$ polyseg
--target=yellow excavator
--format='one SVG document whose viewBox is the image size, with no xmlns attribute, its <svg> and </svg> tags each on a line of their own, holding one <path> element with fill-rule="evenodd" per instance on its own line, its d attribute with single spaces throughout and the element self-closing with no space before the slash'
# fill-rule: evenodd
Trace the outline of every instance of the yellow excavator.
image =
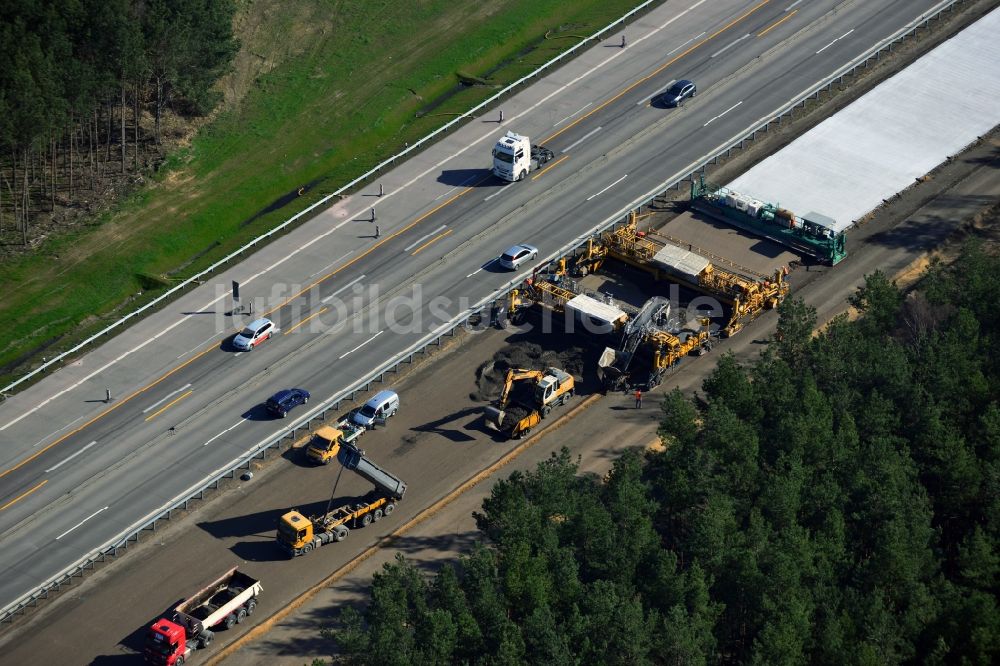
<svg viewBox="0 0 1000 666">
<path fill-rule="evenodd" d="M 514 439 L 525 436 L 544 418 L 550 413 L 553 407 L 565 404 L 575 393 L 575 381 L 572 375 L 560 369 L 550 367 L 544 371 L 525 369 L 509 369 L 506 375 L 504 387 L 495 405 L 485 409 L 485 420 L 488 426 Z M 526 383 L 530 386 L 530 390 L 517 390 Z"/>
</svg>

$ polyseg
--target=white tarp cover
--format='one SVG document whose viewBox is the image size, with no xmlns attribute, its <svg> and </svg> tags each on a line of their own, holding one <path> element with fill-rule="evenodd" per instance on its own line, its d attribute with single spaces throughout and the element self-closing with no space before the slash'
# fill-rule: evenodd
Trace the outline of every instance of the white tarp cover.
<svg viewBox="0 0 1000 666">
<path fill-rule="evenodd" d="M 699 275 L 709 264 L 709 260 L 696 253 L 684 249 L 668 243 L 654 255 L 653 262 L 667 269 L 689 277 L 696 282 Z"/>
<path fill-rule="evenodd" d="M 1000 9 L 997 9 L 927 54 L 727 185 L 731 189 L 786 208 L 801 216 L 813 210 L 835 219 L 838 230 L 848 227 L 890 197 L 904 189 L 1000 123 Z"/>
<path fill-rule="evenodd" d="M 610 326 L 624 318 L 627 314 L 622 310 L 613 305 L 609 305 L 587 295 L 578 295 L 568 301 L 565 306 L 566 310 L 586 316 L 600 323 Z"/>
</svg>

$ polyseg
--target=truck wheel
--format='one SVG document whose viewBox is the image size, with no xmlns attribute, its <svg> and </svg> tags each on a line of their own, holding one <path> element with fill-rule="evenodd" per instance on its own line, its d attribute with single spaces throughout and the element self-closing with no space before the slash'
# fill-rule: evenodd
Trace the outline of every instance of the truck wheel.
<svg viewBox="0 0 1000 666">
<path fill-rule="evenodd" d="M 236 623 L 240 624 L 247 618 L 247 613 L 245 608 L 241 608 L 237 611 L 236 618 Z"/>
<path fill-rule="evenodd" d="M 206 648 L 211 644 L 214 639 L 214 633 L 210 631 L 204 631 L 200 637 L 200 641 L 201 647 Z"/>
<path fill-rule="evenodd" d="M 519 181 L 523 181 L 525 179 L 527 171 L 521 171 L 518 176 L 517 180 Z"/>
<path fill-rule="evenodd" d="M 227 615 L 224 621 L 224 625 L 227 630 L 231 629 L 236 624 L 237 620 L 236 615 L 232 613 Z"/>
<path fill-rule="evenodd" d="M 252 616 L 256 608 L 257 603 L 255 599 L 248 600 L 246 607 L 246 616 Z"/>
<path fill-rule="evenodd" d="M 309 542 L 303 546 L 301 550 L 303 554 L 306 554 L 310 552 L 314 549 L 314 544 L 313 542 Z"/>
<path fill-rule="evenodd" d="M 384 516 L 388 516 L 392 514 L 395 508 L 395 504 L 390 503 L 385 506 L 384 511 Z"/>
<path fill-rule="evenodd" d="M 383 514 L 383 513 L 382 509 L 376 509 L 372 515 L 373 522 L 376 522 L 382 518 Z"/>
<path fill-rule="evenodd" d="M 340 542 L 346 539 L 349 533 L 349 529 L 345 526 L 340 526 L 334 534 L 334 541 Z"/>
<path fill-rule="evenodd" d="M 361 522 L 363 527 L 367 527 L 373 521 L 373 517 L 371 513 L 363 515 Z"/>
<path fill-rule="evenodd" d="M 183 654 L 179 654 L 175 662 L 176 665 L 181 666 L 185 663 L 185 658 Z"/>
<path fill-rule="evenodd" d="M 541 417 L 543 418 L 547 417 L 550 413 L 551 411 L 551 405 L 547 405 L 542 408 L 541 413 Z"/>
</svg>

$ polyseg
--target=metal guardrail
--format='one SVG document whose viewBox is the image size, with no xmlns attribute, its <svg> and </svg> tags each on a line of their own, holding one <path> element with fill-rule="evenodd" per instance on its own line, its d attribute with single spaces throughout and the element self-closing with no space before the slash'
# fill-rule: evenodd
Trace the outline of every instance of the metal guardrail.
<svg viewBox="0 0 1000 666">
<path fill-rule="evenodd" d="M 285 440 L 294 440 L 301 429 L 308 429 L 314 420 L 326 418 L 327 414 L 382 380 L 431 346 L 440 346 L 442 338 L 454 335 L 458 328 L 469 324 L 470 318 L 483 312 L 490 303 L 506 296 L 513 287 L 521 282 L 518 278 L 430 333 L 408 349 L 398 354 L 365 377 L 313 410 L 275 439 L 261 443 L 243 455 L 212 473 L 182 493 L 175 499 L 141 519 L 106 544 L 28 593 L 0 610 L 0 622 L 10 622 L 17 615 L 32 607 L 110 557 L 115 556 L 131 542 L 137 542 L 144 531 L 155 531 L 158 522 L 170 518 L 173 512 L 186 510 L 192 501 L 203 499 L 207 491 L 218 488 L 222 480 L 235 478 L 237 471 L 250 468 L 254 460 L 266 458 L 268 450 L 279 449 Z M 550 263 L 581 247 L 591 237 L 625 220 L 630 211 L 652 203 L 659 197 L 693 178 L 709 164 L 714 164 L 756 139 L 758 134 L 794 111 L 869 63 L 943 14 L 971 0 L 945 0 L 916 20 L 907 25 L 802 94 L 794 101 L 785 104 L 775 113 L 759 121 L 710 152 L 711 156 L 689 165 L 649 192 L 634 200 L 556 252 L 545 258 L 543 263 Z M 608 27 L 612 27 L 627 18 L 630 14 Z"/>
<path fill-rule="evenodd" d="M 179 283 L 161 295 L 118 320 L 66 351 L 45 362 L 37 368 L 0 389 L 0 399 L 14 388 L 124 325 L 148 310 L 166 301 L 187 287 L 211 275 L 218 269 L 274 235 L 281 232 L 300 219 L 333 199 L 343 194 L 432 141 L 442 134 L 474 117 L 479 112 L 571 56 L 592 41 L 599 40 L 606 34 L 661 0 L 647 0 L 640 5 L 503 89 L 494 95 L 420 139 L 400 152 L 386 159 L 365 173 L 291 217 L 277 226 L 252 240 L 197 274 Z"/>
</svg>

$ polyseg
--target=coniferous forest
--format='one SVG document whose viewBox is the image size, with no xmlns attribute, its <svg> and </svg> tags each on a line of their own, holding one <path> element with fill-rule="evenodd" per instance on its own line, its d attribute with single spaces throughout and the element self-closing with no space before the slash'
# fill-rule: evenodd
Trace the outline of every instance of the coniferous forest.
<svg viewBox="0 0 1000 666">
<path fill-rule="evenodd" d="M 211 89 L 239 48 L 231 30 L 235 6 L 232 0 L 19 0 L 0 4 L 0 44 L 4 45 L 5 61 L 0 69 L 0 228 L 17 226 L 27 244 L 28 226 L 38 213 L 54 210 L 57 205 L 78 205 L 116 181 L 142 172 L 148 165 L 149 147 L 161 141 L 161 122 L 167 109 L 189 116 L 205 114 L 216 104 L 219 94 Z"/>
<path fill-rule="evenodd" d="M 344 609 L 337 626 L 325 632 L 355 664 L 897 664 L 991 664 L 1000 659 L 1000 611 L 997 607 L 1000 515 L 1000 260 L 971 245 L 952 268 L 933 266 L 917 291 L 904 295 L 880 273 L 873 274 L 851 300 L 862 316 L 854 322 L 840 317 L 814 338 L 815 311 L 793 298 L 781 307 L 776 338 L 759 360 L 747 366 L 724 356 L 694 401 L 674 391 L 663 400 L 664 453 L 623 455 L 605 480 L 581 474 L 567 449 L 529 473 L 515 473 L 495 486 L 476 518 L 484 544 L 429 579 L 402 558 L 376 576 L 366 610 Z"/>
</svg>

